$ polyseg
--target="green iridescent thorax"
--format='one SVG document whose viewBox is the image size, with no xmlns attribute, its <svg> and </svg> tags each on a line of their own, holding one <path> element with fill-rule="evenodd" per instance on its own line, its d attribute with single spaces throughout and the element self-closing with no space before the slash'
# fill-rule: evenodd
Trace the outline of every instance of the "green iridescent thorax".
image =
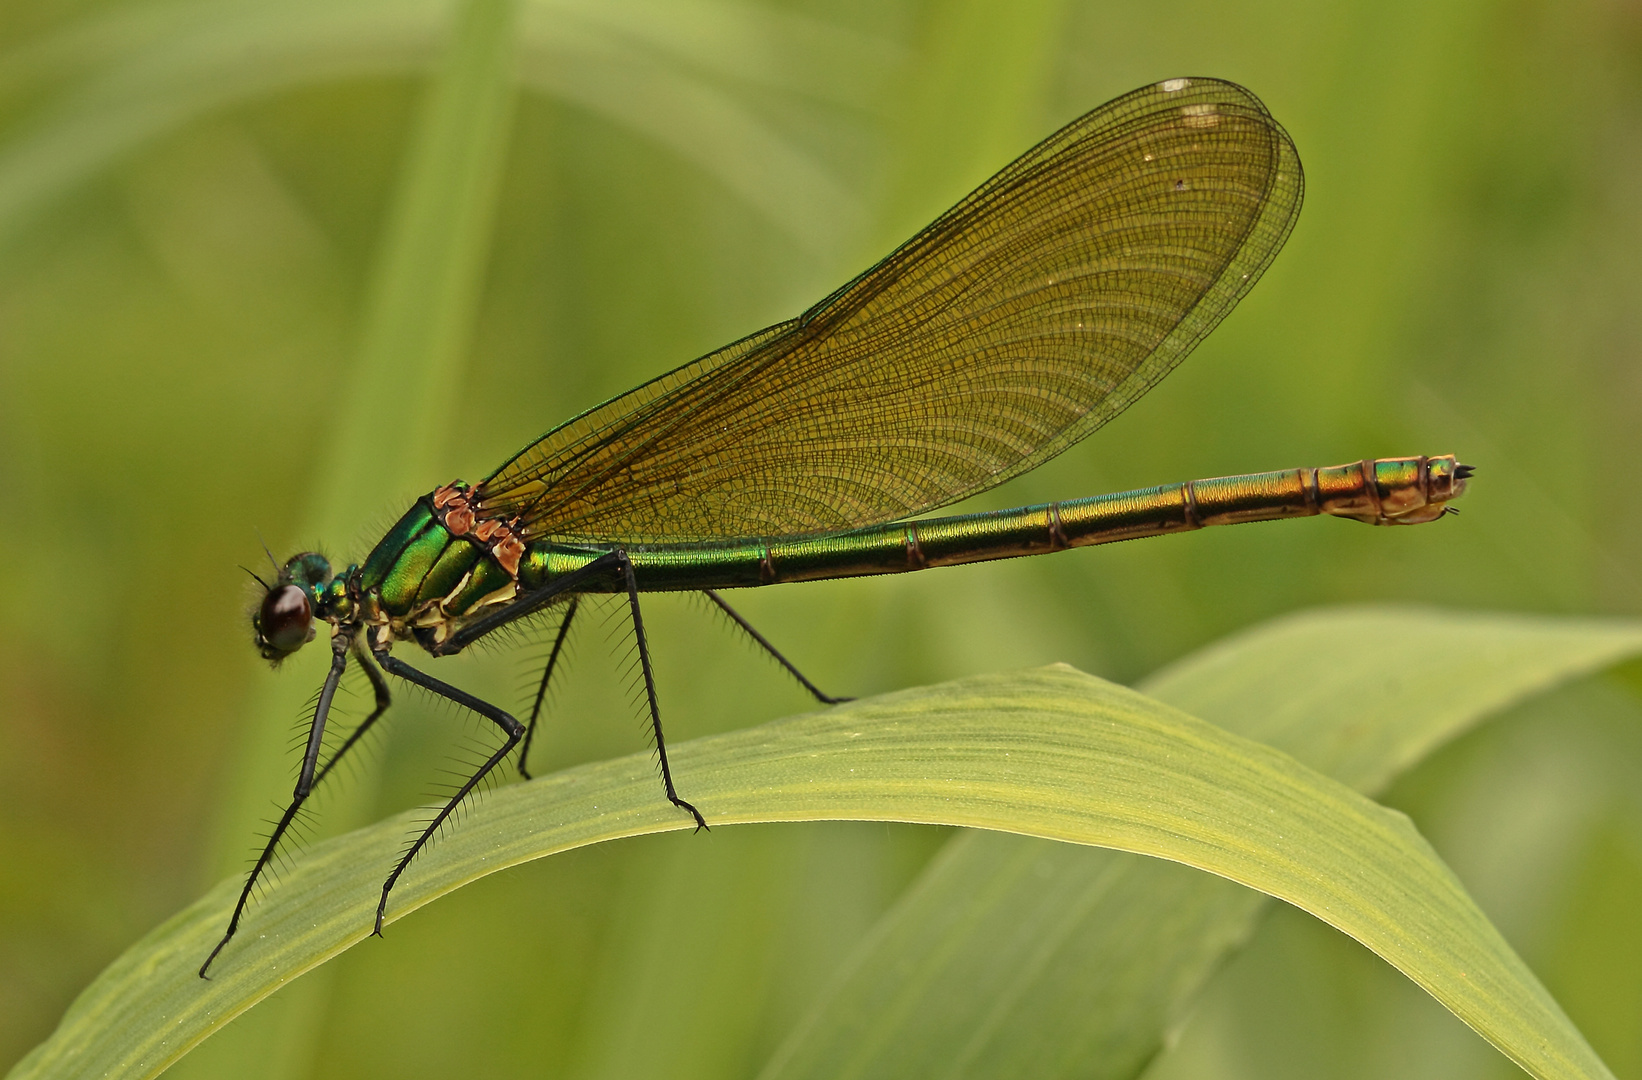
<svg viewBox="0 0 1642 1080">
<path fill-rule="evenodd" d="M 487 552 L 483 546 L 466 537 L 453 536 L 428 497 L 422 497 L 403 515 L 369 554 L 359 570 L 355 586 L 370 619 L 400 626 L 432 626 L 467 614 L 484 603 L 509 598 L 515 581 Z"/>
<path fill-rule="evenodd" d="M 382 603 L 390 612 L 399 607 L 399 614 L 408 609 L 408 605 L 399 606 L 407 590 L 407 579 L 417 565 L 421 566 L 423 576 L 431 564 L 427 560 L 427 548 L 436 543 L 441 551 L 449 535 L 435 522 L 432 508 L 420 498 L 384 536 L 367 556 L 362 566 L 358 586 L 363 594 L 378 593 Z M 414 544 L 417 551 L 411 552 L 411 567 L 400 565 L 407 551 Z"/>
</svg>

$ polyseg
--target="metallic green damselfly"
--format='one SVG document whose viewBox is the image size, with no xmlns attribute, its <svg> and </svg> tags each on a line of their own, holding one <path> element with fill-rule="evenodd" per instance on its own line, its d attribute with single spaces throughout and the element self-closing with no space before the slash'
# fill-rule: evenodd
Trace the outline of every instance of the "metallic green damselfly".
<svg viewBox="0 0 1642 1080">
<path fill-rule="evenodd" d="M 771 326 L 581 414 L 534 442 L 476 486 L 453 481 L 419 499 L 362 561 L 335 575 L 323 555 L 303 552 L 285 563 L 251 618 L 261 655 L 276 662 L 314 638 L 317 622 L 330 625 L 332 662 L 318 698 L 294 795 L 252 870 L 223 938 L 199 970 L 202 976 L 238 928 L 252 889 L 308 795 L 389 706 L 388 672 L 489 719 L 506 738 L 410 844 L 383 884 L 375 925 L 379 931 L 393 883 L 465 796 L 515 749 L 521 771 L 559 651 L 583 594 L 623 595 L 631 617 L 666 798 L 705 828 L 705 815 L 678 794 L 668 761 L 639 599 L 647 591 L 703 591 L 824 702 L 832 703 L 735 613 L 715 590 L 964 564 L 1241 522 L 1329 514 L 1377 524 L 1417 524 L 1443 516 L 1471 473 L 1451 456 L 1396 458 L 1206 480 L 988 513 L 911 520 L 1035 468 L 1115 417 L 1183 359 L 1253 285 L 1285 241 L 1301 205 L 1303 175 L 1292 141 L 1252 94 L 1223 80 L 1174 78 L 1130 93 L 1079 118 L 1023 155 L 883 260 L 794 319 Z M 504 626 L 551 611 L 561 620 L 528 723 L 393 656 L 397 641 L 449 656 Z M 319 757 L 334 695 L 351 658 L 375 688 L 375 708 L 322 766 Z"/>
</svg>

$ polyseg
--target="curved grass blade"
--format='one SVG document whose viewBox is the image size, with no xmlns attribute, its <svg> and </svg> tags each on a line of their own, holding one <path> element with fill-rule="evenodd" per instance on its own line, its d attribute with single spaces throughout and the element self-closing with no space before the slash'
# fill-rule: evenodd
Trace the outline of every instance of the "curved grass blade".
<svg viewBox="0 0 1642 1080">
<path fill-rule="evenodd" d="M 1265 897 L 1158 861 L 976 831 L 951 841 L 881 923 L 763 1072 L 764 1079 L 905 1076 L 915 1063 L 921 1075 L 1123 1078 L 1139 1075 L 1229 952 L 1247 940 L 1266 907 Z M 1145 681 L 1145 691 L 1244 736 L 1261 739 L 1362 792 L 1373 794 L 1440 745 L 1518 701 L 1642 652 L 1642 627 L 1633 622 L 1476 615 L 1407 608 L 1374 607 L 1325 610 L 1277 620 L 1196 652 Z"/>
<path fill-rule="evenodd" d="M 1282 755 L 1131 691 L 1062 666 L 907 691 L 679 746 L 672 760 L 717 822 L 852 819 L 949 823 L 1117 848 L 1184 862 L 1295 903 L 1371 946 L 1541 1077 L 1604 1077 L 1608 1072 L 1404 816 L 1386 809 Z M 126 952 L 74 1003 L 56 1033 L 13 1070 L 14 1077 L 151 1076 L 250 1005 L 368 935 L 380 874 L 402 839 L 408 814 L 320 845 L 300 861 L 246 929 L 245 942 L 206 983 L 191 976 L 199 954 L 215 938 L 237 883 L 225 882 Z M 428 853 L 396 891 L 390 921 L 479 877 L 533 858 L 600 841 L 683 827 L 655 796 L 651 758 L 637 754 L 505 789 L 477 807 L 464 830 Z"/>
<path fill-rule="evenodd" d="M 1248 90 L 1214 79 L 1172 79 L 1125 95 L 1079 118 L 1020 157 L 889 256 L 793 320 L 776 324 L 577 416 L 522 451 L 476 488 L 475 510 L 482 518 L 523 519 L 523 536 L 631 543 L 800 534 L 880 523 L 942 506 L 1026 472 L 1098 429 L 1173 369 L 1253 285 L 1285 241 L 1299 210 L 1304 178 L 1287 134 Z"/>
</svg>

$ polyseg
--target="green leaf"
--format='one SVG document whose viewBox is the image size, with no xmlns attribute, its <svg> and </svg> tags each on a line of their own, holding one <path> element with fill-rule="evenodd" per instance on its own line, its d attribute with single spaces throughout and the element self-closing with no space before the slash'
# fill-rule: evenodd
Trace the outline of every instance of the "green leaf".
<svg viewBox="0 0 1642 1080">
<path fill-rule="evenodd" d="M 907 691 L 678 746 L 674 773 L 713 823 L 841 819 L 947 823 L 1109 847 L 1180 861 L 1290 901 L 1366 943 L 1542 1077 L 1606 1076 L 1600 1061 L 1407 820 L 1267 746 L 1247 740 L 1125 688 L 1060 666 Z M 191 974 L 219 932 L 238 884 L 229 880 L 151 934 L 114 963 L 73 1005 L 55 1034 L 14 1069 L 13 1077 L 151 1076 L 256 1001 L 367 936 L 380 878 L 417 815 L 413 812 L 319 845 L 298 863 L 251 917 L 206 984 Z M 659 798 L 651 759 L 641 755 L 590 765 L 503 790 L 478 805 L 463 828 L 417 863 L 394 893 L 389 921 L 491 872 L 552 853 L 620 837 L 688 828 L 688 821 Z"/>
<path fill-rule="evenodd" d="M 1248 938 L 1267 904 L 1259 895 L 1155 861 L 989 833 L 969 833 L 953 840 L 882 922 L 764 1071 L 765 1078 L 902 1076 L 915 1061 L 922 1076 L 1131 1077 L 1152 1060 L 1224 957 Z M 1374 793 L 1442 743 L 1516 701 L 1642 652 L 1642 626 L 1629 622 L 1461 614 L 1418 609 L 1358 608 L 1315 612 L 1275 621 L 1206 648 L 1146 680 L 1148 693 L 1245 736 L 1258 738 L 1365 793 Z M 1511 1041 L 1459 1014 L 1509 1055 Z"/>
</svg>

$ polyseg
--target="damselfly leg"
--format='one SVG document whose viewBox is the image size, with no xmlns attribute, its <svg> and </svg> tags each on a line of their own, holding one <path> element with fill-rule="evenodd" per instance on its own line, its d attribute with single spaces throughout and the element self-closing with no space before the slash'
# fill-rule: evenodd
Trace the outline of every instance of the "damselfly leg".
<svg viewBox="0 0 1642 1080">
<path fill-rule="evenodd" d="M 562 654 L 572 622 L 579 609 L 580 596 L 573 596 L 568 603 L 536 691 L 526 732 L 520 751 L 517 770 L 526 781 L 532 778 L 527 766 L 528 757 L 544 705 L 548 688 Z"/>
<path fill-rule="evenodd" d="M 386 671 L 482 716 L 498 726 L 505 733 L 506 741 L 452 796 L 408 848 L 384 882 L 372 932 L 380 936 L 389 893 L 405 869 L 460 803 L 490 771 L 510 754 L 523 738 L 525 729 L 513 716 L 503 710 L 413 667 L 389 653 L 384 652 L 377 658 Z"/>
<path fill-rule="evenodd" d="M 332 639 L 333 660 L 317 701 L 298 780 L 290 803 L 270 835 L 242 889 L 224 935 L 199 968 L 199 976 L 204 979 L 211 964 L 236 932 L 254 886 L 314 787 L 318 758 L 322 746 L 325 726 L 336 690 L 347 665 L 350 647 L 349 641 L 339 636 Z"/>
<path fill-rule="evenodd" d="M 716 590 L 703 590 L 705 596 L 727 616 L 759 646 L 773 658 L 790 674 L 820 703 L 829 705 L 852 701 L 854 697 L 843 697 L 827 695 L 809 679 L 742 616 L 723 600 Z"/>
</svg>

